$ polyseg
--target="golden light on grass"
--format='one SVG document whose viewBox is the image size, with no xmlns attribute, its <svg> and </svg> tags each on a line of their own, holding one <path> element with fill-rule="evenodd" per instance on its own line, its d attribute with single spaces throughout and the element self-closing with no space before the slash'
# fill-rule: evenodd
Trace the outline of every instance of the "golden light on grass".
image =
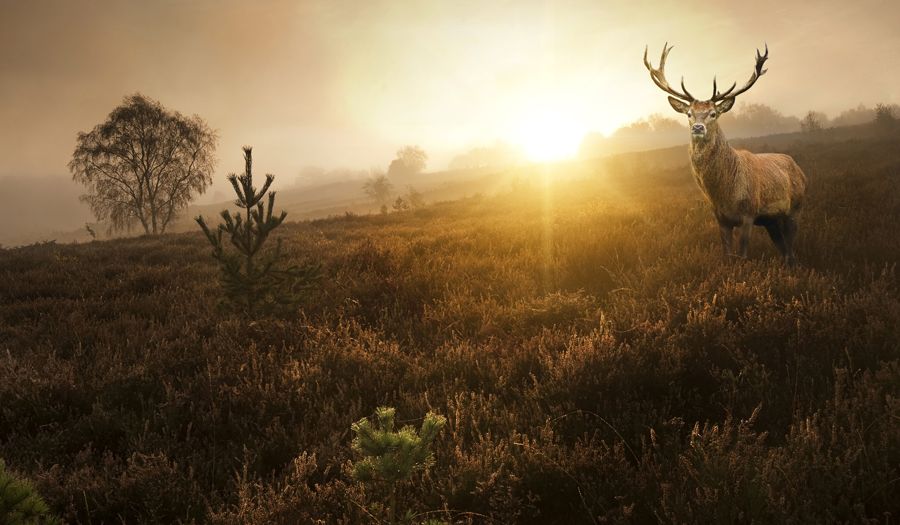
<svg viewBox="0 0 900 525">
<path fill-rule="evenodd" d="M 553 179 L 550 173 L 544 168 L 541 174 L 541 179 L 543 188 L 542 219 L 542 253 L 543 257 L 542 274 L 543 285 L 545 290 L 550 290 L 552 286 L 554 254 L 553 252 L 554 240 L 554 204 Z"/>
</svg>

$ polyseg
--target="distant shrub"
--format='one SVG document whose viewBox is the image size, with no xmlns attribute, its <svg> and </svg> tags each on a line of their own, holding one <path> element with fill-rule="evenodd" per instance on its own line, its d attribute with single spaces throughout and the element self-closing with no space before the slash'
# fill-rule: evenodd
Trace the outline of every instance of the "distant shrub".
<svg viewBox="0 0 900 525">
<path fill-rule="evenodd" d="M 195 218 L 213 247 L 213 255 L 221 266 L 225 299 L 230 308 L 252 317 L 258 313 L 272 313 L 296 306 L 319 277 L 319 267 L 315 265 L 293 266 L 282 268 L 276 265 L 281 262 L 282 256 L 280 238 L 275 250 L 268 253 L 262 252 L 263 245 L 271 232 L 282 223 L 287 214 L 283 210 L 279 216 L 273 216 L 275 192 L 269 192 L 267 209 L 262 201 L 274 179 L 273 175 L 267 175 L 265 185 L 258 191 L 253 185 L 251 147 L 244 147 L 245 173 L 239 177 L 233 174 L 228 177 L 238 198 L 237 202 L 245 211 L 245 215 L 233 214 L 224 209 L 221 214 L 224 222 L 214 233 L 205 222 L 202 216 Z M 226 253 L 222 238 L 224 232 L 229 234 L 231 243 L 237 250 L 237 254 Z"/>
<path fill-rule="evenodd" d="M 397 198 L 392 206 L 395 212 L 400 212 L 409 210 L 410 206 L 408 202 L 401 196 Z"/>
<path fill-rule="evenodd" d="M 16 478 L 6 471 L 4 462 L 0 459 L 0 523 L 7 525 L 32 525 L 57 523 L 56 519 L 50 514 L 48 506 L 34 490 L 30 483 Z"/>
<path fill-rule="evenodd" d="M 376 203 L 380 205 L 383 210 L 387 210 L 386 205 L 392 195 L 393 189 L 393 185 L 384 173 L 373 172 L 372 176 L 364 182 L 362 188 L 364 193 Z"/>
<path fill-rule="evenodd" d="M 411 186 L 407 186 L 407 194 L 405 199 L 411 209 L 418 209 L 424 206 L 425 204 L 424 198 L 423 194 Z"/>
<path fill-rule="evenodd" d="M 875 122 L 879 127 L 889 129 L 893 128 L 897 122 L 897 117 L 894 113 L 894 106 L 886 104 L 880 103 L 875 106 Z"/>
</svg>

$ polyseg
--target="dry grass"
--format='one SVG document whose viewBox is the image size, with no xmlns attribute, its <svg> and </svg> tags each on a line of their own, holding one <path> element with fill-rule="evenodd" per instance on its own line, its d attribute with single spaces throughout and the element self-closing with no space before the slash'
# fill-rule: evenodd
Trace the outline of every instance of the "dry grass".
<svg viewBox="0 0 900 525">
<path fill-rule="evenodd" d="M 11 469 L 30 478 L 54 510 L 72 523 L 364 523 L 378 513 L 380 491 L 354 482 L 349 472 L 351 424 L 383 404 L 396 407 L 399 420 L 435 411 L 449 420 L 435 444 L 436 465 L 400 492 L 401 507 L 462 523 L 739 522 L 875 522 L 900 515 L 900 295 L 895 264 L 900 254 L 900 148 L 897 136 L 869 136 L 861 140 L 787 146 L 812 180 L 796 249 L 803 266 L 793 272 L 782 267 L 762 230 L 757 228 L 748 261 L 722 261 L 713 219 L 685 167 L 651 170 L 655 162 L 596 163 L 596 175 L 545 186 L 540 169 L 524 173 L 508 193 L 434 205 L 418 212 L 306 222 L 280 228 L 291 254 L 323 263 L 323 285 L 296 317 L 245 323 L 216 312 L 216 268 L 201 233 L 76 245 L 41 245 L 0 252 L 0 454 Z"/>
</svg>

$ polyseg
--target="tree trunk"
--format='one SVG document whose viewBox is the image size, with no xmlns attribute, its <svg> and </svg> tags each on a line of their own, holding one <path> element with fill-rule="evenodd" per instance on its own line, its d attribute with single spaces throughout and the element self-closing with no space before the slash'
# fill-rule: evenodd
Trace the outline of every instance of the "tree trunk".
<svg viewBox="0 0 900 525">
<path fill-rule="evenodd" d="M 158 234 L 158 211 L 155 205 L 151 204 L 151 208 L 150 213 L 151 213 L 152 233 L 154 235 Z"/>
<path fill-rule="evenodd" d="M 149 234 L 150 230 L 149 225 L 143 213 L 140 211 L 137 215 L 140 222 L 145 231 L 145 234 Z"/>
</svg>

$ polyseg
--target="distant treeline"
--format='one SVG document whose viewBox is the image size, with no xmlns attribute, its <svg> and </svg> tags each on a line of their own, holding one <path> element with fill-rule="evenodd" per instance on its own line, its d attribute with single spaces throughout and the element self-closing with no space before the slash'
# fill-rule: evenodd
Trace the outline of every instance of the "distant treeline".
<svg viewBox="0 0 900 525">
<path fill-rule="evenodd" d="M 631 151 L 661 148 L 687 143 L 688 131 L 684 119 L 665 116 L 661 114 L 654 114 L 621 127 L 608 136 L 598 133 L 590 133 L 584 138 L 579 153 L 582 158 L 589 158 Z M 764 104 L 742 104 L 732 111 L 722 116 L 719 120 L 727 137 L 731 138 L 752 137 L 784 133 L 800 132 L 802 128 L 800 117 L 784 115 L 776 109 Z M 872 122 L 876 117 L 876 109 L 861 104 L 855 108 L 849 109 L 832 118 L 821 112 L 813 111 L 818 124 L 823 128 L 850 126 Z M 885 106 L 893 110 L 893 115 L 900 115 L 900 106 L 894 105 Z"/>
<path fill-rule="evenodd" d="M 830 118 L 823 112 L 812 110 L 801 117 L 785 115 L 767 104 L 740 104 L 732 111 L 722 116 L 720 121 L 728 138 L 759 137 L 769 135 L 803 131 L 803 119 L 814 118 L 817 129 L 858 125 L 874 121 L 876 117 L 876 108 L 861 104 Z M 579 158 L 590 158 L 635 151 L 642 151 L 669 147 L 688 143 L 687 125 L 683 119 L 656 113 L 622 126 L 607 136 L 598 132 L 591 132 L 585 135 L 579 150 Z M 510 167 L 527 162 L 521 148 L 499 141 L 491 145 L 474 147 L 453 157 L 447 166 L 450 171 Z M 328 169 L 317 166 L 307 166 L 302 168 L 295 181 L 295 185 L 306 186 L 349 180 L 364 180 L 385 172 L 382 167 L 367 169 Z M 900 118 L 900 106 L 893 104 L 883 105 Z"/>
</svg>

